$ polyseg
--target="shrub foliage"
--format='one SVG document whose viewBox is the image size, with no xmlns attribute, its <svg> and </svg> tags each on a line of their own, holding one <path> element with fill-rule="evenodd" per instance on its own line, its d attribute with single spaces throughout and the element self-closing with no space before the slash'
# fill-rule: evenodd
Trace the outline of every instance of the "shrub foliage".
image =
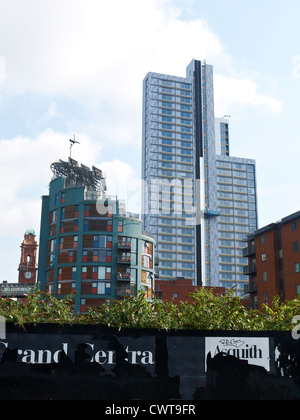
<svg viewBox="0 0 300 420">
<path fill-rule="evenodd" d="M 279 297 L 275 297 L 271 306 L 263 305 L 259 310 L 249 309 L 242 305 L 242 301 L 234 295 L 234 291 L 230 290 L 224 296 L 214 296 L 212 289 L 201 289 L 191 295 L 193 302 L 189 303 L 182 302 L 178 305 L 172 301 L 164 301 L 156 298 L 151 302 L 147 301 L 142 292 L 135 297 L 127 297 L 121 300 L 106 302 L 96 309 L 90 309 L 87 314 L 74 313 L 73 296 L 59 299 L 47 293 L 36 291 L 28 296 L 25 302 L 8 299 L 0 299 L 0 313 L 6 320 L 20 326 L 42 323 L 70 324 L 105 325 L 118 328 L 153 328 L 162 330 L 177 329 L 226 330 L 244 330 L 248 331 L 269 330 L 290 330 L 294 327 L 293 318 L 300 314 L 300 298 L 282 303 Z"/>
</svg>

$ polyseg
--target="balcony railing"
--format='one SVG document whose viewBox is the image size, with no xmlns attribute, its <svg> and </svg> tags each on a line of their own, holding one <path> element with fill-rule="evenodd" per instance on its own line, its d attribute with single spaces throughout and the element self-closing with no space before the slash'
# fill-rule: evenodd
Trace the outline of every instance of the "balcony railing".
<svg viewBox="0 0 300 420">
<path fill-rule="evenodd" d="M 131 277 L 129 273 L 117 273 L 117 281 L 121 281 L 125 282 L 125 281 L 129 282 L 131 279 Z"/>
<path fill-rule="evenodd" d="M 118 264 L 129 264 L 130 266 L 131 262 L 131 257 L 123 256 L 118 256 Z"/>
<path fill-rule="evenodd" d="M 248 246 L 249 247 L 243 249 L 243 256 L 246 257 L 251 255 L 255 255 L 255 245 L 252 245 Z"/>
<path fill-rule="evenodd" d="M 131 248 L 131 243 L 127 241 L 118 241 L 118 247 L 119 249 L 130 250 Z"/>
<path fill-rule="evenodd" d="M 246 275 L 252 274 L 256 272 L 256 264 L 252 263 L 251 262 L 248 266 L 244 266 L 243 269 L 243 274 Z"/>
<path fill-rule="evenodd" d="M 250 281 L 249 284 L 249 293 L 257 293 L 257 281 Z"/>
<path fill-rule="evenodd" d="M 118 286 L 117 289 L 117 295 L 120 296 L 130 296 L 130 287 L 120 286 Z"/>
</svg>

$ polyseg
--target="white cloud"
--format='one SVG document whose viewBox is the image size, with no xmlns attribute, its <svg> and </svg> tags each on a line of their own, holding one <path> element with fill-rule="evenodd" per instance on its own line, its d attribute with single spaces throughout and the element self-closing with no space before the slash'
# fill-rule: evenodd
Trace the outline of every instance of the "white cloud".
<svg viewBox="0 0 300 420">
<path fill-rule="evenodd" d="M 0 205 L 0 229 L 1 235 L 6 235 L 19 232 L 25 229 L 31 225 L 37 230 L 40 226 L 36 226 L 40 213 L 41 206 L 40 195 L 48 193 L 47 188 L 52 175 L 50 168 L 51 163 L 61 158 L 67 160 L 69 152 L 69 136 L 63 133 L 56 133 L 48 129 L 35 138 L 21 137 L 17 137 L 13 139 L 0 141 L 0 166 L 1 170 L 0 183 L 1 198 Z M 91 164 L 101 149 L 100 144 L 87 136 L 79 134 L 81 145 L 77 145 L 77 150 L 73 152 L 74 158 L 80 157 L 81 163 Z"/>
<path fill-rule="evenodd" d="M 185 20 L 181 19 L 179 9 L 175 7 L 171 0 L 42 0 L 13 0 L 4 3 L 0 17 L 0 52 L 6 61 L 6 81 L 4 86 L 7 91 L 16 93 L 34 91 L 48 95 L 70 96 L 91 107 L 93 113 L 97 108 L 99 113 L 97 120 L 86 122 L 93 130 L 92 134 L 100 137 L 104 143 L 117 144 L 135 144 L 141 137 L 140 131 L 142 95 L 142 81 L 148 71 L 185 76 L 185 68 L 192 59 L 206 59 L 208 63 L 213 64 L 217 73 L 223 70 L 234 72 L 232 60 L 221 41 L 203 19 Z M 233 103 L 244 106 L 253 106 L 277 113 L 281 106 L 278 101 L 261 93 L 255 83 L 248 79 L 239 78 L 216 77 L 215 94 L 220 109 L 226 108 Z M 54 116 L 56 111 L 54 104 L 48 110 L 47 116 Z M 18 30 L 12 31 L 12 26 Z"/>
<path fill-rule="evenodd" d="M 140 214 L 141 208 L 141 183 L 140 174 L 136 172 L 132 166 L 122 161 L 115 159 L 116 160 L 103 162 L 98 166 L 102 169 L 106 176 L 107 190 L 108 195 L 117 196 L 119 200 L 125 200 L 127 211 Z"/>
<path fill-rule="evenodd" d="M 89 94 L 98 95 L 107 98 L 122 98 L 128 104 L 135 102 L 137 94 L 141 95 L 141 82 L 147 71 L 172 72 L 184 75 L 186 66 L 192 58 L 197 58 L 229 63 L 230 59 L 218 38 L 209 28 L 204 20 L 184 21 L 179 19 L 179 11 L 170 1 L 142 0 L 112 0 L 108 2 L 101 0 L 27 0 L 23 2 L 12 0 L 4 5 L 0 18 L 0 51 L 7 59 L 7 87 L 18 90 L 37 90 L 52 94 L 58 93 L 74 96 Z M 4 22 L 11 21 L 18 30 L 12 32 Z"/>
<path fill-rule="evenodd" d="M 0 189 L 1 193 L 0 208 L 0 232 L 2 245 L 0 255 L 1 276 L 0 281 L 4 279 L 16 283 L 18 274 L 17 269 L 20 257 L 20 246 L 26 229 L 34 227 L 39 241 L 41 205 L 41 195 L 49 193 L 47 188 L 52 176 L 50 165 L 59 159 L 67 159 L 69 155 L 69 134 L 54 132 L 48 128 L 35 138 L 25 137 L 18 137 L 7 140 L 0 140 Z M 72 157 L 87 165 L 93 165 L 101 149 L 101 145 L 93 139 L 79 132 L 80 144 L 73 148 Z"/>
<path fill-rule="evenodd" d="M 281 113 L 283 106 L 279 100 L 267 95 L 260 93 L 257 84 L 248 78 L 240 78 L 226 77 L 217 73 L 215 76 L 215 97 L 216 113 L 222 115 L 234 111 L 240 111 L 249 106 L 257 108 L 265 112 L 275 115 Z"/>
</svg>

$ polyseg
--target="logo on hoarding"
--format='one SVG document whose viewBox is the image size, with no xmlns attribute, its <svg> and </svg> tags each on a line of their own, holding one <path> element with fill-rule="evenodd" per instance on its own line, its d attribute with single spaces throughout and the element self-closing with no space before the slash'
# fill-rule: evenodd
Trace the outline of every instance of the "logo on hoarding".
<svg viewBox="0 0 300 420">
<path fill-rule="evenodd" d="M 293 339 L 298 340 L 300 339 L 300 316 L 298 315 L 293 317 L 292 322 L 293 324 L 297 324 L 296 325 L 292 330 L 292 335 Z"/>
<path fill-rule="evenodd" d="M 270 361 L 269 338 L 250 338 L 248 337 L 238 338 L 207 337 L 206 338 L 205 346 L 206 348 L 206 360 L 209 353 L 210 353 L 212 358 L 221 353 L 228 356 L 233 356 L 241 360 L 246 360 L 249 364 L 264 367 L 268 371 L 270 371 Z"/>
<path fill-rule="evenodd" d="M 74 350 L 73 353 L 68 342 L 65 342 L 60 345 L 55 345 L 51 348 L 18 348 L 17 351 L 18 357 L 17 361 L 20 363 L 31 364 L 42 364 L 61 363 L 61 357 L 63 353 L 73 361 L 74 361 Z M 97 363 L 101 365 L 115 365 L 117 361 L 117 352 L 114 350 L 102 349 L 100 343 L 86 343 L 78 345 L 75 351 L 82 345 L 86 350 L 86 355 L 89 363 Z M 134 365 L 138 364 L 143 366 L 154 365 L 155 361 L 153 352 L 147 350 L 145 351 L 135 350 L 131 349 L 127 346 L 124 350 L 127 357 L 124 356 L 124 361 Z M 0 343 L 0 360 L 4 351 L 10 347 L 8 341 L 4 338 Z"/>
<path fill-rule="evenodd" d="M 245 342 L 241 340 L 231 339 L 232 340 L 224 339 L 222 340 L 220 340 L 220 342 L 223 346 L 232 347 L 238 348 L 242 346 Z"/>
</svg>

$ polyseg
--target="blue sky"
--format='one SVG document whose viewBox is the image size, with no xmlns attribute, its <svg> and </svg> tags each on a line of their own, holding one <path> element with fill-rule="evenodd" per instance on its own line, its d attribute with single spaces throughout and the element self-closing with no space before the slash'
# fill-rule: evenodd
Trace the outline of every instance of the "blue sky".
<svg viewBox="0 0 300 420">
<path fill-rule="evenodd" d="M 0 0 L 0 181 L 1 199 L 0 206 L 0 261 L 1 271 L 0 280 L 17 281 L 20 247 L 25 230 L 32 227 L 39 234 L 41 195 L 46 194 L 51 175 L 50 164 L 57 159 L 69 157 L 68 140 L 75 134 L 81 144 L 74 147 L 73 156 L 86 165 L 98 165 L 107 173 L 108 191 L 128 200 L 130 211 L 139 211 L 139 186 L 141 158 L 142 81 L 148 71 L 185 76 L 185 68 L 193 58 L 207 61 L 214 66 L 216 116 L 230 115 L 231 155 L 256 159 L 259 214 L 259 225 L 263 226 L 299 210 L 300 185 L 299 176 L 300 128 L 299 107 L 300 89 L 299 0 L 210 0 L 90 0 Z"/>
</svg>

